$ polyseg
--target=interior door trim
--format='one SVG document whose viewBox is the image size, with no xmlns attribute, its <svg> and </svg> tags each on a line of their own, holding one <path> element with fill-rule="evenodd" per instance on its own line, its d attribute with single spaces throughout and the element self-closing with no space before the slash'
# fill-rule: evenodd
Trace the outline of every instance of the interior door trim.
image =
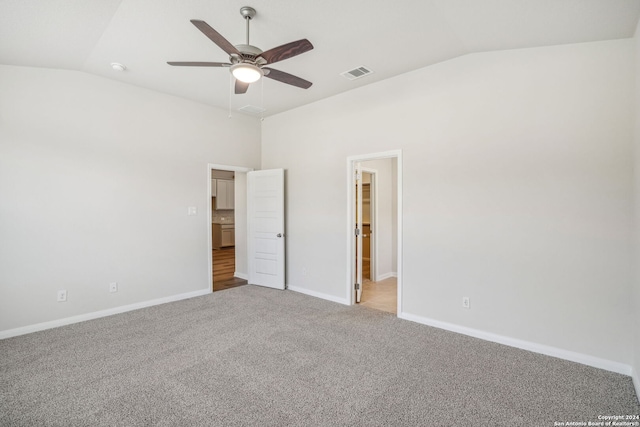
<svg viewBox="0 0 640 427">
<path fill-rule="evenodd" d="M 346 300 L 352 305 L 355 303 L 355 290 L 353 285 L 355 277 L 354 259 L 356 255 L 356 251 L 354 234 L 355 224 L 355 205 L 356 201 L 355 188 L 355 176 L 357 163 L 366 161 L 393 158 L 397 159 L 396 176 L 397 206 L 396 216 L 397 232 L 397 316 L 401 316 L 403 304 L 402 292 L 403 274 L 403 191 L 403 171 L 402 150 L 391 150 L 388 151 L 347 157 L 347 175 L 346 180 L 348 200 L 347 201 L 347 225 L 346 234 L 347 252 L 348 256 L 345 261 L 347 265 L 347 275 L 345 289 Z"/>
<path fill-rule="evenodd" d="M 230 171 L 243 173 L 247 173 L 254 170 L 253 168 L 209 163 L 207 166 L 207 182 L 206 203 L 205 203 L 207 215 L 207 219 L 208 253 L 207 257 L 208 261 L 208 286 L 211 293 L 213 292 L 213 257 L 212 253 L 213 249 L 212 234 L 212 222 L 211 199 L 212 195 L 211 182 L 211 170 L 217 170 Z"/>
</svg>

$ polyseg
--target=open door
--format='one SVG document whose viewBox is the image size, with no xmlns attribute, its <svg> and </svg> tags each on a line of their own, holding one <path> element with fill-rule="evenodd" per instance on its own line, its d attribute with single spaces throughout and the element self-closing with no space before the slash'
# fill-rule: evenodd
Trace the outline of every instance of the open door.
<svg viewBox="0 0 640 427">
<path fill-rule="evenodd" d="M 285 289 L 285 250 L 284 227 L 284 169 L 279 169 L 247 172 L 247 178 L 248 246 L 248 283 L 278 289 Z"/>
<path fill-rule="evenodd" d="M 356 186 L 356 226 L 355 230 L 356 248 L 355 284 L 356 296 L 356 303 L 360 303 L 363 289 L 363 184 L 361 163 L 357 163 L 356 166 L 355 180 Z"/>
</svg>

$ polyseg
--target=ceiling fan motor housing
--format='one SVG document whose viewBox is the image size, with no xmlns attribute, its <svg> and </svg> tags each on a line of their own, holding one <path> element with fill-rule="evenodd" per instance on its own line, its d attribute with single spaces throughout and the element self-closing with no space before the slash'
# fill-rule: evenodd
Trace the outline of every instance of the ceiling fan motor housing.
<svg viewBox="0 0 640 427">
<path fill-rule="evenodd" d="M 230 62 L 234 64 L 242 62 L 248 62 L 258 66 L 263 66 L 267 64 L 267 61 L 263 58 L 258 56 L 264 52 L 260 49 L 252 45 L 240 44 L 235 46 L 238 51 L 243 55 L 241 57 L 234 55 L 230 55 Z"/>
</svg>

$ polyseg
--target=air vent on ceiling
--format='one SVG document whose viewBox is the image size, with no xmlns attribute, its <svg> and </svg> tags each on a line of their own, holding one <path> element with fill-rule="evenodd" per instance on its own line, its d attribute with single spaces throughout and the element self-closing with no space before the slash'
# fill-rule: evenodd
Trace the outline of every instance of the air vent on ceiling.
<svg viewBox="0 0 640 427">
<path fill-rule="evenodd" d="M 267 110 L 266 109 L 256 106 L 251 105 L 247 105 L 245 106 L 238 109 L 238 110 L 245 113 L 258 115 L 262 113 Z"/>
<path fill-rule="evenodd" d="M 374 72 L 368 68 L 364 66 L 360 66 L 356 68 L 342 73 L 341 74 L 341 75 L 350 80 L 354 80 L 363 77 L 372 73 Z"/>
</svg>

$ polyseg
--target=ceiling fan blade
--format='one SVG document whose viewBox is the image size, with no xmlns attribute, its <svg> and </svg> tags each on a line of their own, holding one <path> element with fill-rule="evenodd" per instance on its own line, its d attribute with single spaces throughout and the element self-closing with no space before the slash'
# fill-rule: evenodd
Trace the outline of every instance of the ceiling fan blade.
<svg viewBox="0 0 640 427">
<path fill-rule="evenodd" d="M 270 64 L 290 58 L 301 54 L 313 49 L 313 45 L 306 39 L 302 39 L 297 41 L 291 42 L 268 50 L 259 55 L 266 60 L 268 64 Z"/>
<path fill-rule="evenodd" d="M 190 22 L 194 25 L 204 34 L 224 51 L 230 55 L 236 55 L 241 56 L 240 51 L 220 34 L 205 22 L 206 21 L 192 19 Z"/>
<path fill-rule="evenodd" d="M 312 84 L 312 83 L 299 77 L 275 69 L 264 67 L 261 69 L 265 72 L 264 76 L 272 79 L 304 89 L 308 89 Z"/>
<path fill-rule="evenodd" d="M 228 63 L 212 62 L 184 62 L 168 61 L 167 64 L 174 66 L 189 66 L 212 67 L 229 67 L 233 64 Z"/>
<path fill-rule="evenodd" d="M 235 94 L 242 94 L 246 93 L 248 88 L 250 84 L 248 83 L 243 82 L 237 79 L 235 81 Z"/>
</svg>

